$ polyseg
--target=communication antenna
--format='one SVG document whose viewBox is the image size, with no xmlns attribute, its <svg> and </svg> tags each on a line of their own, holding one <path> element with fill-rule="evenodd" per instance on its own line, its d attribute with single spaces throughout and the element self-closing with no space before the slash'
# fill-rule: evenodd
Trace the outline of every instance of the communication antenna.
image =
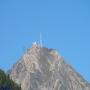
<svg viewBox="0 0 90 90">
<path fill-rule="evenodd" d="M 42 33 L 40 31 L 40 45 L 42 48 Z"/>
</svg>

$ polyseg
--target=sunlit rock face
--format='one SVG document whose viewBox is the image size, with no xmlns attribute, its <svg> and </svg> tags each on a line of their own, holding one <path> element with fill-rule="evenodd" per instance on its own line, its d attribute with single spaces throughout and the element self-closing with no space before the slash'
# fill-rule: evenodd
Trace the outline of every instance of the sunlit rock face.
<svg viewBox="0 0 90 90">
<path fill-rule="evenodd" d="M 35 44 L 33 44 L 31 48 L 27 50 L 27 51 L 21 58 L 12 68 L 10 74 L 10 78 L 16 82 L 17 83 L 21 85 L 22 89 L 23 90 L 90 90 L 90 86 L 88 82 L 83 79 L 74 69 L 64 62 L 63 58 L 59 55 L 57 51 L 53 49 L 49 49 L 44 47 L 41 47 L 39 44 L 38 46 L 35 42 Z"/>
</svg>

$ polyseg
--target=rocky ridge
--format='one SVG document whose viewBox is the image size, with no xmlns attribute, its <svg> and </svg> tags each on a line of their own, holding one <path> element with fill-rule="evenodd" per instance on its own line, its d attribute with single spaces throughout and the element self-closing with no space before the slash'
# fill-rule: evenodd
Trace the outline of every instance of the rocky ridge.
<svg viewBox="0 0 90 90">
<path fill-rule="evenodd" d="M 16 82 L 17 83 L 21 85 L 22 90 L 90 90 L 90 85 L 87 81 L 83 79 L 83 77 L 76 72 L 71 66 L 67 64 L 64 60 L 55 49 L 50 49 L 43 47 L 41 47 L 41 46 L 37 44 L 33 44 L 31 48 L 27 50 L 27 51 L 21 58 L 12 68 L 10 74 L 10 78 Z"/>
</svg>

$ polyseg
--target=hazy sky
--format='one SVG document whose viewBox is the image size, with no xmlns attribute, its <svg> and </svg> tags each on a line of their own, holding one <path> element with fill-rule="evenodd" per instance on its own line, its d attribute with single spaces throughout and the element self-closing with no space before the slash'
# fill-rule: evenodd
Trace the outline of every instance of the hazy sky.
<svg viewBox="0 0 90 90">
<path fill-rule="evenodd" d="M 0 0 L 0 68 L 7 70 L 22 56 L 25 51 L 26 48 L 31 47 L 33 41 L 35 41 L 39 42 L 39 33 L 42 32 L 43 36 L 43 45 L 48 47 L 57 49 L 61 55 L 65 58 L 65 61 L 75 68 L 80 74 L 84 76 L 84 78 L 88 80 L 90 83 L 90 0 Z"/>
</svg>

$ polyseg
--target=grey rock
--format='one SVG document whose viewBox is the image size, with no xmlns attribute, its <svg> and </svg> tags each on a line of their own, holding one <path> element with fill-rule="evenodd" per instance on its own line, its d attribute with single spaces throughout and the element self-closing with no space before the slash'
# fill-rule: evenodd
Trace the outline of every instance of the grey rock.
<svg viewBox="0 0 90 90">
<path fill-rule="evenodd" d="M 55 49 L 50 49 L 43 47 L 39 46 L 41 45 L 33 44 L 31 48 L 27 50 L 27 51 L 21 58 L 12 68 L 10 71 L 10 78 L 20 85 L 21 85 L 22 90 L 90 90 L 90 85 L 87 81 L 83 79 L 83 77 L 76 72 L 71 66 L 67 64 L 64 60 L 58 53 Z"/>
</svg>

